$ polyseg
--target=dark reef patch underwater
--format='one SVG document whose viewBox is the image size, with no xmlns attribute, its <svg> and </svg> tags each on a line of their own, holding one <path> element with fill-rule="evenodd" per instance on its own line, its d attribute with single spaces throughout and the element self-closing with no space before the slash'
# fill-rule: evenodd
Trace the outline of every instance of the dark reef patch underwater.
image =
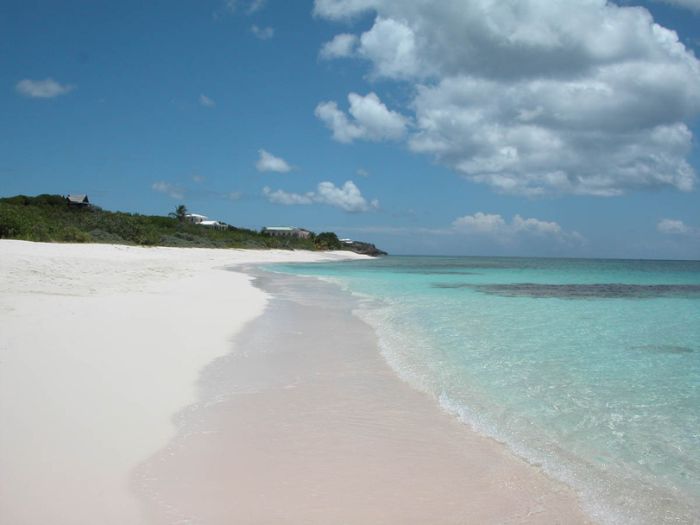
<svg viewBox="0 0 700 525">
<path fill-rule="evenodd" d="M 636 350 L 668 354 L 690 354 L 696 351 L 692 348 L 686 347 L 684 346 L 659 344 L 661 345 L 639 345 L 630 347 L 631 350 Z"/>
<path fill-rule="evenodd" d="M 449 289 L 470 288 L 483 293 L 508 297 L 551 298 L 572 299 L 619 298 L 644 299 L 648 298 L 671 297 L 700 297 L 700 285 L 692 284 L 655 284 L 649 285 L 612 283 L 590 284 L 548 284 L 526 283 L 496 284 L 442 283 L 434 283 L 433 288 Z"/>
</svg>

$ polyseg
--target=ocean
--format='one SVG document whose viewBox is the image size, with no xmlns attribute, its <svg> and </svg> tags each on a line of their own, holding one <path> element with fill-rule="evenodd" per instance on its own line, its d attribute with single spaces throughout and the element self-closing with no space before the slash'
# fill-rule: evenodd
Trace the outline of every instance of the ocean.
<svg viewBox="0 0 700 525">
<path fill-rule="evenodd" d="M 506 444 L 512 452 L 578 491 L 585 511 L 596 521 L 607 523 L 700 523 L 700 261 L 591 260 L 573 259 L 463 257 L 392 257 L 339 263 L 280 265 L 268 267 L 273 271 L 318 277 L 332 281 L 362 299 L 355 313 L 375 329 L 384 358 L 403 379 L 432 396 L 441 407 L 475 430 Z"/>
</svg>

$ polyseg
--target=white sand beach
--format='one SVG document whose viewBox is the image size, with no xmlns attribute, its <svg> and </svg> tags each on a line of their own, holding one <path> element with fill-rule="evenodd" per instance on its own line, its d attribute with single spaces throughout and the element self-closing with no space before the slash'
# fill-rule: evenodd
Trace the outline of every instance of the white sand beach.
<svg viewBox="0 0 700 525">
<path fill-rule="evenodd" d="M 228 264 L 331 260 L 362 257 L 348 252 L 330 253 L 280 251 L 148 248 L 113 245 L 48 244 L 0 240 L 0 522 L 11 524 L 47 524 L 142 523 L 142 517 L 129 485 L 130 470 L 168 441 L 175 430 L 171 419 L 178 410 L 195 401 L 195 384 L 200 370 L 213 359 L 230 351 L 235 331 L 262 312 L 268 297 L 250 284 L 249 276 L 222 269 Z"/>
<path fill-rule="evenodd" d="M 252 286 L 250 276 L 223 267 L 268 262 L 338 260 L 363 256 L 346 253 L 149 248 L 108 245 L 74 245 L 0 241 L 0 522 L 10 524 L 275 523 L 586 523 L 574 493 L 510 454 L 504 446 L 475 433 L 440 410 L 434 400 L 403 383 L 381 359 L 372 330 L 341 304 L 320 303 L 310 294 L 326 294 L 322 286 L 308 292 Z M 217 377 L 228 390 L 241 393 L 212 404 L 196 403 L 200 394 L 217 387 Z"/>
</svg>

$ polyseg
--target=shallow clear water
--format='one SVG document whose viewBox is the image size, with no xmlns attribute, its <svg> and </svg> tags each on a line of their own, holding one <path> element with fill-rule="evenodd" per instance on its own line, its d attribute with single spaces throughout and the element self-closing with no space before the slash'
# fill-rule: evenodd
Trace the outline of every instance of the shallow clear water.
<svg viewBox="0 0 700 525">
<path fill-rule="evenodd" d="M 383 355 L 403 378 L 434 396 L 442 406 L 476 429 L 508 444 L 513 451 L 579 491 L 587 511 L 598 521 L 620 523 L 700 523 L 700 262 L 450 257 L 388 257 L 377 260 L 321 264 L 274 266 L 274 270 L 333 279 L 347 289 L 366 298 L 357 313 L 377 330 Z"/>
</svg>

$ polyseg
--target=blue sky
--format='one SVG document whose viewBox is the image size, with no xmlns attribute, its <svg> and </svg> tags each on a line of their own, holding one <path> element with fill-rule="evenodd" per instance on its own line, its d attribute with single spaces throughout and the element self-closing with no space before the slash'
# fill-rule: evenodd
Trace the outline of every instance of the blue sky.
<svg viewBox="0 0 700 525">
<path fill-rule="evenodd" d="M 486 0 L 377 0 L 134 2 L 6 0 L 0 9 L 0 194 L 88 193 L 92 201 L 106 209 L 165 215 L 182 202 L 191 210 L 238 226 L 295 225 L 371 241 L 395 254 L 540 255 L 605 257 L 700 258 L 699 146 L 700 112 L 700 1 L 606 3 L 602 0 L 501 2 L 496 9 Z"/>
</svg>

